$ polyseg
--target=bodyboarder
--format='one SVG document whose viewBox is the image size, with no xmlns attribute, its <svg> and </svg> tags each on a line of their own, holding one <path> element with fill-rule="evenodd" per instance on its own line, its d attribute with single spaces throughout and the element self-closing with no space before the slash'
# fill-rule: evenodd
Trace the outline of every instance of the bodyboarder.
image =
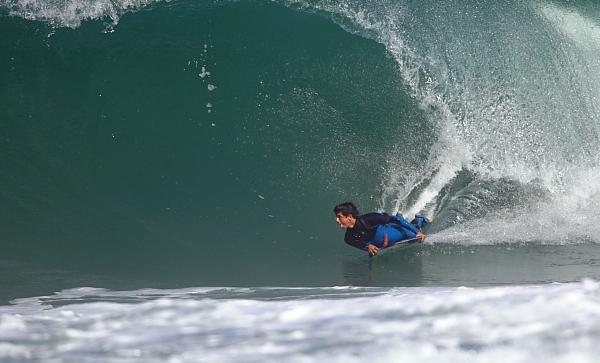
<svg viewBox="0 0 600 363">
<path fill-rule="evenodd" d="M 347 244 L 368 252 L 370 256 L 376 255 L 380 248 L 386 248 L 391 246 L 400 241 L 418 238 L 421 243 L 425 239 L 425 235 L 420 229 L 429 222 L 428 218 L 418 213 L 410 223 L 399 213 L 392 215 L 374 212 L 360 215 L 355 205 L 349 201 L 335 206 L 334 211 L 336 217 L 336 221 L 341 228 L 346 229 L 344 240 Z"/>
</svg>

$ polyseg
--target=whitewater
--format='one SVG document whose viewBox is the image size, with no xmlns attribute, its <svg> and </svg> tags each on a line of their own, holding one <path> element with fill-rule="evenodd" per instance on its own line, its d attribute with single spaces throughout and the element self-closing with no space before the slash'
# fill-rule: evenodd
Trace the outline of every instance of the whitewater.
<svg viewBox="0 0 600 363">
<path fill-rule="evenodd" d="M 282 362 L 313 362 L 317 361 L 350 362 L 374 361 L 383 362 L 594 362 L 600 352 L 597 342 L 600 337 L 600 283 L 589 279 L 577 283 L 488 287 L 484 288 L 400 288 L 337 287 L 317 288 L 193 288 L 169 290 L 149 289 L 130 291 L 112 291 L 94 288 L 68 289 L 48 296 L 18 299 L 9 307 L 0 306 L 0 362 L 52 362 Z"/>
</svg>

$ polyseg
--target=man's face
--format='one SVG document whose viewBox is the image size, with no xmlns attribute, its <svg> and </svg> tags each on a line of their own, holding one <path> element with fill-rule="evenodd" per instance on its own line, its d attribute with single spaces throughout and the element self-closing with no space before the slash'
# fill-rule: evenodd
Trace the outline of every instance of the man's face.
<svg viewBox="0 0 600 363">
<path fill-rule="evenodd" d="M 340 228 L 344 228 L 345 229 L 350 228 L 354 226 L 356 220 L 355 219 L 352 215 L 344 215 L 341 213 L 337 214 L 336 215 L 336 221 Z"/>
</svg>

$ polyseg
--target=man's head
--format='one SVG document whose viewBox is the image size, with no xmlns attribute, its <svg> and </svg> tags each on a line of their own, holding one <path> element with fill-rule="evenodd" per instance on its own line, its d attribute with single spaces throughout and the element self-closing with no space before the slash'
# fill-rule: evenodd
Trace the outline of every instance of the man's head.
<svg viewBox="0 0 600 363">
<path fill-rule="evenodd" d="M 336 221 L 341 228 L 353 228 L 356 222 L 356 218 L 358 218 L 359 213 L 355 205 L 351 202 L 347 202 L 336 205 L 333 210 L 336 216 Z"/>
</svg>

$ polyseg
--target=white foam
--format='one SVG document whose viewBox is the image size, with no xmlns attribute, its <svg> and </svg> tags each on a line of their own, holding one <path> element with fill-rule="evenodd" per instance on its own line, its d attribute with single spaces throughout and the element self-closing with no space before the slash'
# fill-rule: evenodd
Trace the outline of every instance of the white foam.
<svg viewBox="0 0 600 363">
<path fill-rule="evenodd" d="M 530 204 L 517 208 L 507 209 L 488 214 L 484 217 L 455 225 L 437 234 L 429 235 L 429 241 L 434 243 L 447 242 L 466 244 L 482 244 L 515 243 L 531 242 L 549 244 L 561 244 L 600 243 L 600 226 L 597 222 L 600 218 L 600 167 L 574 171 L 565 178 L 567 186 L 561 193 L 557 193 L 549 200 Z"/>
<path fill-rule="evenodd" d="M 562 8 L 554 4 L 539 2 L 539 11 L 549 20 L 555 24 L 563 33 L 580 44 L 587 47 L 591 46 L 596 48 L 600 47 L 600 26 L 590 18 L 583 16 L 575 11 Z"/>
<path fill-rule="evenodd" d="M 577 283 L 483 288 L 433 288 L 349 289 L 305 288 L 297 289 L 275 288 L 197 290 L 201 295 L 191 290 L 153 290 L 150 295 L 137 291 L 96 291 L 90 300 L 81 294 L 76 304 L 65 296 L 77 295 L 77 291 L 59 293 L 49 302 L 47 297 L 38 298 L 47 308 L 23 314 L 18 305 L 28 302 L 24 300 L 3 309 L 0 318 L 9 324 L 0 325 L 0 360 L 10 358 L 80 361 L 100 359 L 104 362 L 130 361 L 159 362 L 169 361 L 192 362 L 200 360 L 215 362 L 315 362 L 319 361 L 354 362 L 369 360 L 381 362 L 522 362 L 538 361 L 542 356 L 546 362 L 563 362 L 576 353 L 579 360 L 592 362 L 600 352 L 596 342 L 600 337 L 597 327 L 600 323 L 600 284 L 592 279 Z M 99 298 L 111 299 L 118 296 L 133 302 L 94 302 Z M 311 295 L 310 300 L 303 297 L 288 298 L 300 292 Z M 255 293 L 269 295 L 268 299 L 252 299 Z M 344 292 L 334 300 L 329 297 L 332 291 Z M 62 296 L 68 305 L 55 307 L 50 304 L 59 303 Z M 222 297 L 223 290 L 235 295 Z M 134 303 L 142 294 L 147 298 Z M 367 297 L 364 292 L 374 293 Z"/>
<path fill-rule="evenodd" d="M 170 1 L 168 0 L 57 0 L 53 1 L 39 0 L 0 0 L 0 6 L 9 10 L 11 15 L 18 16 L 28 19 L 48 22 L 55 26 L 77 28 L 84 20 L 105 19 L 109 19 L 113 25 L 117 24 L 121 16 L 126 12 L 136 10 L 155 2 Z"/>
</svg>

